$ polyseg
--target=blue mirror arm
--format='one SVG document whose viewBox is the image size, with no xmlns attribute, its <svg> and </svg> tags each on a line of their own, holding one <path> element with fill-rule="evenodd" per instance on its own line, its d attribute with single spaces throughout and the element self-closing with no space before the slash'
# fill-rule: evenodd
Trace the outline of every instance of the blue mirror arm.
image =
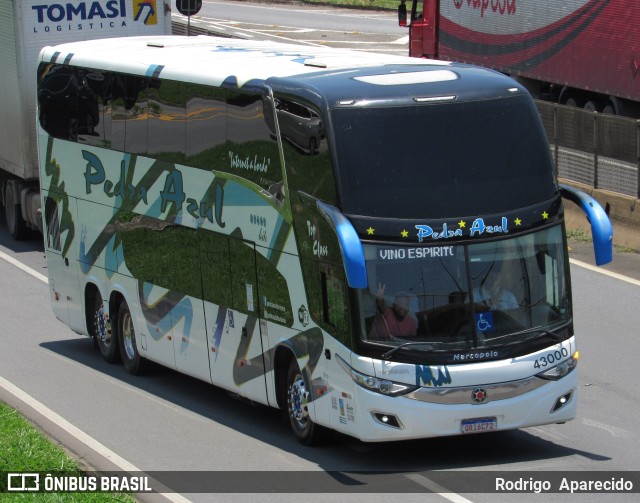
<svg viewBox="0 0 640 503">
<path fill-rule="evenodd" d="M 316 201 L 317 206 L 327 221 L 330 223 L 337 235 L 348 284 L 351 288 L 367 288 L 367 278 L 363 247 L 355 229 L 351 223 L 338 209 L 331 205 L 320 201 Z"/>
<path fill-rule="evenodd" d="M 600 204 L 592 197 L 588 194 L 565 184 L 560 184 L 560 192 L 562 196 L 578 205 L 586 215 L 591 225 L 591 229 L 594 247 L 595 261 L 598 266 L 604 265 L 612 261 L 613 233 L 613 228 L 610 219 Z"/>
</svg>

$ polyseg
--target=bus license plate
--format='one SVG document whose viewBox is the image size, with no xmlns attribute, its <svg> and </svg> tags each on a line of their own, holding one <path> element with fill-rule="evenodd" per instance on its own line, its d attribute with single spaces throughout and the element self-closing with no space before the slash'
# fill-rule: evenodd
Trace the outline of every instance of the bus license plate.
<svg viewBox="0 0 640 503">
<path fill-rule="evenodd" d="M 475 433 L 493 431 L 497 430 L 497 419 L 494 417 L 490 417 L 486 418 L 478 418 L 463 420 L 461 424 L 462 433 Z"/>
</svg>

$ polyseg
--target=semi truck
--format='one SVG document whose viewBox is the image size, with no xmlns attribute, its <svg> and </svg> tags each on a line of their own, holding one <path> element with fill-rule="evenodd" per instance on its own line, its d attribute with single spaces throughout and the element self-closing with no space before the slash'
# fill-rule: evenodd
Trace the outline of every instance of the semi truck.
<svg viewBox="0 0 640 503">
<path fill-rule="evenodd" d="M 537 98 L 605 113 L 640 117 L 640 2 L 633 0 L 414 0 L 411 5 L 402 0 L 398 10 L 399 24 L 409 26 L 409 51 L 411 56 L 463 62 L 491 68 L 510 75 L 520 81 Z"/>
<path fill-rule="evenodd" d="M 23 238 L 35 230 L 42 231 L 36 136 L 36 104 L 37 60 L 40 50 L 45 46 L 81 40 L 141 35 L 153 36 L 171 34 L 171 6 L 166 0 L 0 0 L 0 113 L 0 202 L 4 209 L 8 230 L 15 239 Z M 81 128 L 90 129 L 97 126 L 98 114 L 87 108 L 84 120 L 69 120 L 67 126 L 71 130 Z M 56 87 L 56 92 L 68 93 L 72 87 L 62 78 Z"/>
</svg>

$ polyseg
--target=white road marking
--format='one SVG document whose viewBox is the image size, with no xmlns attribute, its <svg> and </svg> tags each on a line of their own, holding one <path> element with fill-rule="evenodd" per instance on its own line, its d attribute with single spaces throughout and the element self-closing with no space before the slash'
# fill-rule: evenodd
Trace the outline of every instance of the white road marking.
<svg viewBox="0 0 640 503">
<path fill-rule="evenodd" d="M 48 277 L 40 273 L 25 265 L 9 255 L 1 251 L 0 252 L 0 258 L 6 261 L 11 264 L 36 278 L 45 283 L 48 283 Z"/>
<path fill-rule="evenodd" d="M 596 266 L 573 259 L 569 259 L 570 263 L 572 264 L 589 270 L 595 272 L 632 284 L 636 286 L 640 286 L 640 280 L 628 277 L 621 274 L 606 270 Z"/>
<path fill-rule="evenodd" d="M 604 430 L 610 434 L 614 437 L 621 438 L 628 437 L 632 434 L 629 431 L 610 425 L 592 420 L 588 419 L 583 419 L 582 421 L 585 425 L 593 427 Z"/>
<path fill-rule="evenodd" d="M 0 376 L 0 386 L 15 397 L 33 409 L 66 432 L 74 437 L 115 465 L 120 469 L 127 472 L 141 472 L 143 471 L 111 450 L 75 426 L 58 414 L 28 394 L 5 379 Z M 172 493 L 160 493 L 170 501 L 176 503 L 189 503 L 191 501 L 178 494 Z"/>
<path fill-rule="evenodd" d="M 390 42 L 390 44 L 399 45 L 408 45 L 409 41 L 409 35 L 402 37 L 394 41 Z"/>
<path fill-rule="evenodd" d="M 425 476 L 418 474 L 410 474 L 404 474 L 405 477 L 437 494 L 443 498 L 455 503 L 472 503 L 472 501 L 456 493 L 452 492 L 446 488 L 434 482 Z"/>
</svg>

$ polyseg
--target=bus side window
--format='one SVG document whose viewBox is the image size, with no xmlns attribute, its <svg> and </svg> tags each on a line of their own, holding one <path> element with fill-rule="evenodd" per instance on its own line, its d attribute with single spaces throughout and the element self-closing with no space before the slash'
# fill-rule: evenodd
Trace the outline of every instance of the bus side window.
<svg viewBox="0 0 640 503">
<path fill-rule="evenodd" d="M 39 111 L 40 124 L 51 136 L 61 139 L 76 141 L 78 133 L 78 82 L 75 68 L 61 65 L 41 65 L 40 84 L 38 91 Z"/>
<path fill-rule="evenodd" d="M 348 310 L 344 276 L 339 268 L 331 264 L 323 262 L 318 262 L 317 265 L 319 272 L 323 328 L 340 340 L 344 344 L 350 346 Z"/>
<path fill-rule="evenodd" d="M 302 191 L 317 198 L 335 205 L 337 204 L 337 199 L 331 159 L 326 134 L 323 117 L 320 111 L 309 105 L 283 96 L 275 97 L 275 107 L 282 143 L 289 187 L 294 191 Z"/>
<path fill-rule="evenodd" d="M 186 137 L 186 111 L 187 105 L 186 84 L 167 80 L 152 79 L 149 83 L 148 91 L 149 103 L 148 128 L 148 156 L 176 163 L 185 163 Z"/>
<path fill-rule="evenodd" d="M 102 87 L 102 103 L 101 114 L 103 138 L 103 142 L 102 146 L 109 149 L 113 149 L 112 136 L 112 104 L 113 98 L 112 91 L 113 82 L 115 77 L 113 73 L 109 72 L 103 72 L 104 80 Z"/>
<path fill-rule="evenodd" d="M 127 152 L 132 154 L 145 155 L 148 150 L 149 135 L 148 134 L 148 115 L 149 109 L 148 86 L 149 79 L 137 77 L 128 76 L 127 95 L 126 104 L 130 107 L 127 112 L 126 138 L 125 147 Z"/>
<path fill-rule="evenodd" d="M 109 148 L 105 138 L 104 112 L 105 106 L 108 100 L 107 89 L 109 73 L 104 71 L 86 70 L 83 77 L 83 83 L 80 95 L 81 107 L 82 112 L 79 117 L 84 117 L 84 123 L 81 119 L 81 126 L 78 137 L 78 141 L 86 145 Z"/>
<path fill-rule="evenodd" d="M 190 84 L 187 103 L 186 144 L 186 156 L 188 165 L 208 170 L 225 170 L 228 164 L 224 162 L 228 155 L 224 147 L 226 141 L 227 127 L 225 95 L 225 90 L 206 86 Z"/>
<path fill-rule="evenodd" d="M 269 114 L 264 112 L 265 100 L 261 94 L 233 90 L 228 92 L 227 105 L 227 143 L 229 156 L 225 170 L 249 180 L 269 192 L 280 201 L 283 197 L 282 187 L 283 178 L 278 147 L 275 137 L 269 126 Z"/>
<path fill-rule="evenodd" d="M 127 76 L 120 74 L 112 74 L 110 85 L 110 102 L 108 108 L 105 108 L 105 136 L 110 142 L 110 148 L 114 150 L 125 151 L 126 122 L 127 114 L 126 102 Z"/>
</svg>

